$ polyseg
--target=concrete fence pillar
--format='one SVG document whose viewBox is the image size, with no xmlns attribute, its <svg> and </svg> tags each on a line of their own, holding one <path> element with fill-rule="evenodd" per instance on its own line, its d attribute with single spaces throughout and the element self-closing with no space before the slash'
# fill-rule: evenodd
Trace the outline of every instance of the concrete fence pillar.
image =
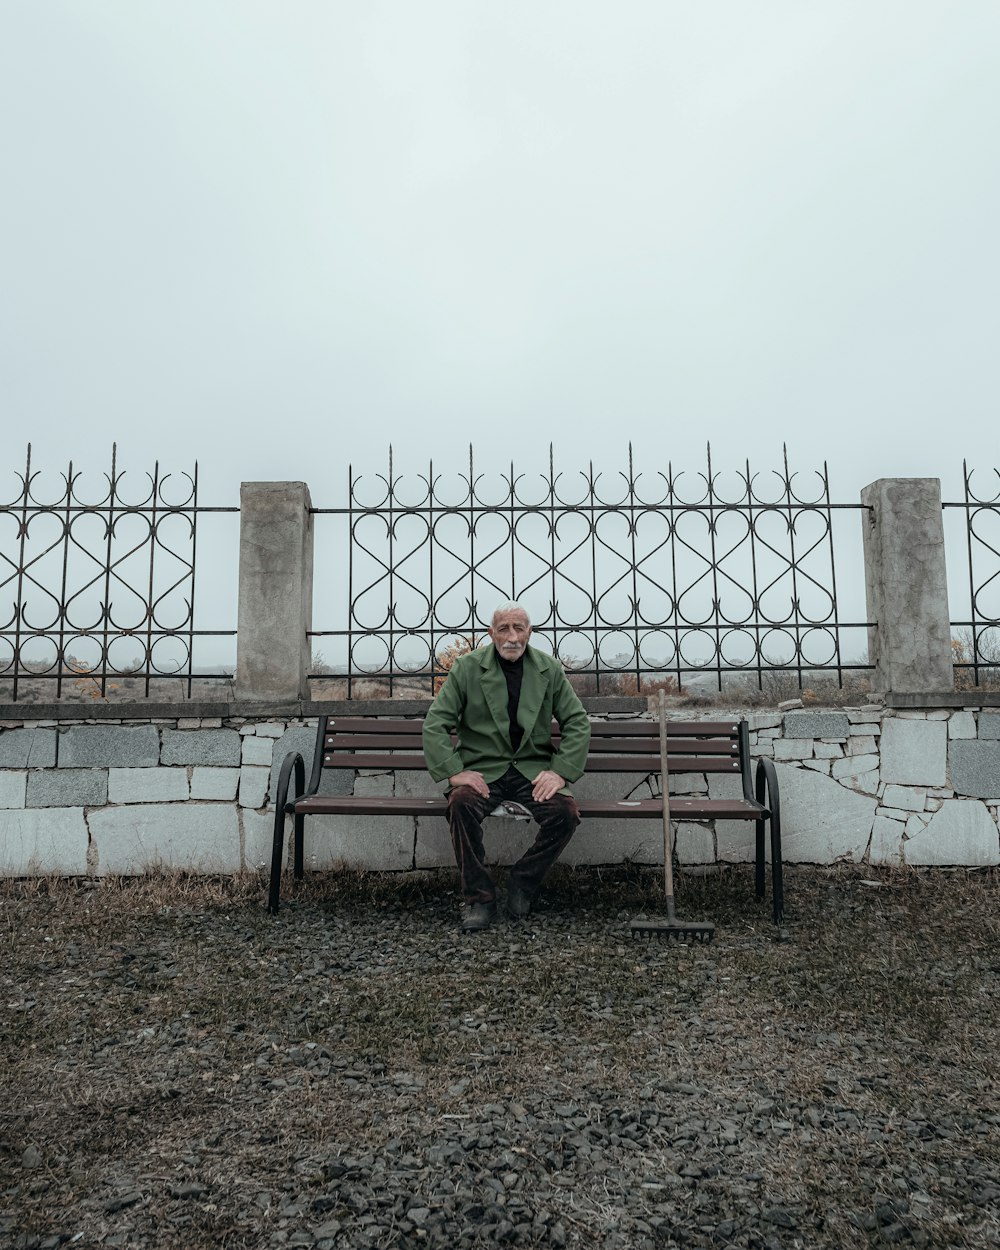
<svg viewBox="0 0 1000 1250">
<path fill-rule="evenodd" d="M 949 691 L 955 687 L 945 563 L 944 534 L 940 481 L 935 478 L 895 478 L 878 480 L 863 488 L 860 501 L 871 509 L 864 518 L 864 554 L 868 620 L 876 623 L 869 629 L 869 658 L 875 669 L 874 686 L 879 692 L 922 693 Z"/>
<path fill-rule="evenodd" d="M 310 640 L 306 633 L 311 627 L 313 563 L 313 530 L 309 489 L 303 482 L 242 482 L 241 499 L 236 696 L 248 700 L 295 700 L 308 697 L 307 675 L 310 663 Z"/>
</svg>

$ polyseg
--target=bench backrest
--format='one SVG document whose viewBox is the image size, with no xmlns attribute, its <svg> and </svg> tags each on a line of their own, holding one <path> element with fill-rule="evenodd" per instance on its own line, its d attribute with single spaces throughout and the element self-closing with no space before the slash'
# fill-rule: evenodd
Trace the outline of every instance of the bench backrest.
<svg viewBox="0 0 1000 1250">
<path fill-rule="evenodd" d="M 421 739 L 424 718 L 321 717 L 313 768 L 316 779 L 321 768 L 337 768 L 392 770 L 426 770 Z M 749 777 L 749 754 L 746 722 L 733 719 L 722 721 L 667 721 L 668 764 L 671 772 L 728 773 Z M 654 720 L 592 721 L 587 771 L 654 773 L 660 772 L 659 723 Z M 553 743 L 559 742 L 559 726 L 553 722 Z"/>
</svg>

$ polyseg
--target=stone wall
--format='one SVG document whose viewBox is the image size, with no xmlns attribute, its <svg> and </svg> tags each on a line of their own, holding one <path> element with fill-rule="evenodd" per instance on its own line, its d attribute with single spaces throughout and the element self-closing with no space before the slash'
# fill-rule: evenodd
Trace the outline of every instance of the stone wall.
<svg viewBox="0 0 1000 1250">
<path fill-rule="evenodd" d="M 837 711 L 750 714 L 752 754 L 773 758 L 779 779 L 784 827 L 784 855 L 789 861 L 827 863 L 842 859 L 894 865 L 986 865 L 1000 862 L 997 820 L 1000 803 L 1000 712 L 982 708 L 901 710 L 874 705 Z M 730 834 L 719 821 L 718 858 L 730 858 Z"/>
<path fill-rule="evenodd" d="M 294 748 L 310 761 L 316 720 L 287 717 L 105 719 L 93 722 L 7 721 L 0 730 L 0 875 L 137 873 L 163 867 L 218 874 L 261 869 L 269 863 L 273 820 L 271 802 L 280 762 Z M 988 865 L 1000 862 L 1000 711 L 976 707 L 901 710 L 876 705 L 832 711 L 748 712 L 753 755 L 773 758 L 781 788 L 785 858 L 791 862 L 829 863 L 844 859 L 882 864 Z M 351 865 L 394 870 L 449 865 L 453 858 L 442 817 L 328 817 L 306 821 L 306 857 L 308 866 Z M 585 821 L 564 858 L 575 863 L 660 862 L 662 835 L 657 821 Z M 722 820 L 714 824 L 680 823 L 678 853 L 688 863 L 749 860 L 753 855 L 753 825 Z M 441 790 L 424 774 L 341 771 L 324 774 L 324 792 L 436 794 Z M 585 777 L 575 787 L 580 794 L 623 798 L 657 793 L 658 777 L 604 774 Z M 722 797 L 739 792 L 738 779 L 728 775 L 675 774 L 672 792 Z M 500 817 L 491 822 L 490 843 L 501 863 L 514 858 L 531 834 L 520 820 Z M 713 708 L 704 718 L 717 720 L 730 714 Z"/>
</svg>

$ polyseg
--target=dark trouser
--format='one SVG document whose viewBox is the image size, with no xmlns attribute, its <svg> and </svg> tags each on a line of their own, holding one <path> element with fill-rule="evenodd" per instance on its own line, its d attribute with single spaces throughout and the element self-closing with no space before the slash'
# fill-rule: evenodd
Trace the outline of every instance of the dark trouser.
<svg viewBox="0 0 1000 1250">
<path fill-rule="evenodd" d="M 540 827 L 535 842 L 510 869 L 510 881 L 520 886 L 530 897 L 534 897 L 547 871 L 568 843 L 580 822 L 579 810 L 572 796 L 557 793 L 546 802 L 536 802 L 532 796 L 532 783 L 512 765 L 503 776 L 489 784 L 489 797 L 481 796 L 470 786 L 455 787 L 449 792 L 447 812 L 455 855 L 461 878 L 462 891 L 466 902 L 492 902 L 495 897 L 495 884 L 484 862 L 482 820 L 504 800 L 515 801 L 529 811 Z"/>
</svg>

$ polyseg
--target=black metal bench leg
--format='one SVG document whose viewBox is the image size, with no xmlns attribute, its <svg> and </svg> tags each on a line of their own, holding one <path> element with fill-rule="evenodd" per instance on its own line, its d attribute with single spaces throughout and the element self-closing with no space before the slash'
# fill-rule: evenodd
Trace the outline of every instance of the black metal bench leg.
<svg viewBox="0 0 1000 1250">
<path fill-rule="evenodd" d="M 301 881 L 304 876 L 304 814 L 294 813 L 294 878 Z"/>
<path fill-rule="evenodd" d="M 783 873 L 781 839 L 781 823 L 780 800 L 776 770 L 770 759 L 762 759 L 758 761 L 755 781 L 755 793 L 757 801 L 766 807 L 769 812 L 772 890 L 773 920 L 777 926 L 784 923 L 783 904 Z M 764 898 L 764 827 L 761 821 L 757 826 L 756 892 L 758 898 Z"/>
<path fill-rule="evenodd" d="M 765 898 L 765 834 L 764 821 L 756 821 L 755 828 L 755 840 L 756 844 L 755 863 L 755 895 L 758 900 Z"/>
<path fill-rule="evenodd" d="M 773 919 L 776 926 L 784 924 L 783 899 L 783 866 L 782 859 L 780 803 L 776 790 L 772 796 L 773 802 L 770 821 L 772 875 Z"/>
<path fill-rule="evenodd" d="M 279 774 L 275 797 L 275 816 L 268 900 L 268 911 L 273 914 L 278 913 L 280 902 L 280 886 L 289 782 L 294 771 L 295 794 L 301 794 L 305 784 L 305 773 L 304 762 L 301 755 L 293 752 L 286 756 Z M 298 869 L 295 875 L 301 879 L 301 868 L 303 833 L 302 826 L 304 817 L 296 813 L 294 818 L 296 865 Z"/>
<path fill-rule="evenodd" d="M 270 874 L 270 879 L 268 899 L 268 911 L 273 914 L 278 913 L 280 901 L 280 883 L 284 836 L 284 828 L 286 816 L 283 803 L 276 803 Z"/>
</svg>

